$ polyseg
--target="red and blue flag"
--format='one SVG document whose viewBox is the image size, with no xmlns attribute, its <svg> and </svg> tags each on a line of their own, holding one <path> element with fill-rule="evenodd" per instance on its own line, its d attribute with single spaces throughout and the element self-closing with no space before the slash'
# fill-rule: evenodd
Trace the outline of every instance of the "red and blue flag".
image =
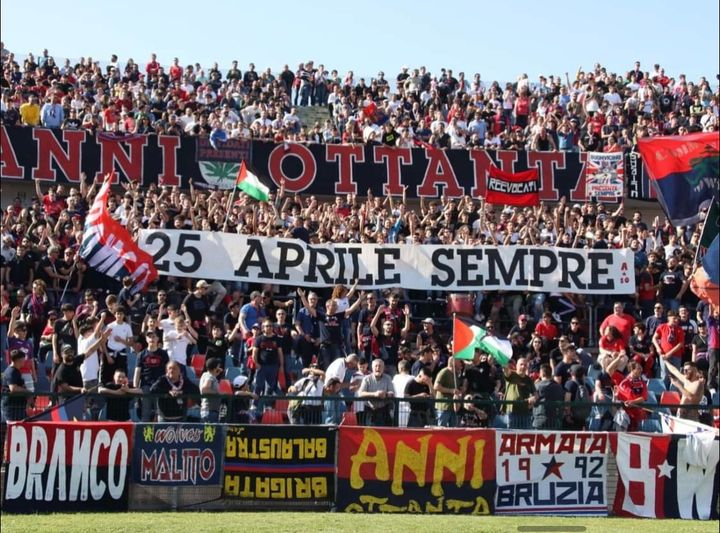
<svg viewBox="0 0 720 533">
<path fill-rule="evenodd" d="M 694 224 L 700 220 L 700 209 L 710 205 L 714 197 L 718 197 L 718 190 L 720 182 L 720 137 L 717 132 L 708 132 L 681 136 L 640 138 L 638 142 L 639 150 L 651 182 L 655 188 L 663 208 L 674 225 Z"/>
</svg>

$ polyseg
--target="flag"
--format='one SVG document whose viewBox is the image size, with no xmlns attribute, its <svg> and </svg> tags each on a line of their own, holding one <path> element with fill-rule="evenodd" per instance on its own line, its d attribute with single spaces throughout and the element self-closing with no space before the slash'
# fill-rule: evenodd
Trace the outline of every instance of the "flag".
<svg viewBox="0 0 720 533">
<path fill-rule="evenodd" d="M 468 360 L 473 360 L 475 351 L 479 346 L 480 337 L 487 332 L 469 320 L 455 316 L 453 320 L 453 357 L 457 359 Z"/>
<path fill-rule="evenodd" d="M 626 433 L 610 433 L 611 445 L 617 465 L 618 479 L 613 511 L 616 516 L 654 518 L 717 519 L 718 514 L 716 505 L 718 494 L 719 472 L 717 468 L 718 458 L 717 441 L 710 440 L 710 446 L 698 445 L 695 433 L 687 436 L 681 435 Z"/>
<path fill-rule="evenodd" d="M 371 123 L 376 124 L 380 126 L 387 122 L 389 118 L 386 113 L 382 109 L 378 108 L 374 101 L 370 101 L 370 103 L 363 107 L 363 116 L 368 119 Z"/>
<path fill-rule="evenodd" d="M 537 169 L 533 169 L 517 173 L 504 172 L 494 166 L 490 166 L 488 170 L 489 176 L 487 184 L 487 202 L 500 205 L 525 206 L 536 206 L 540 204 L 539 192 L 538 175 Z"/>
<path fill-rule="evenodd" d="M 125 227 L 111 216 L 107 209 L 107 200 L 111 180 L 109 175 L 97 194 L 86 219 L 83 238 L 78 254 L 95 270 L 119 281 L 128 276 L 132 278 L 133 282 L 131 289 L 132 294 L 143 290 L 159 276 L 151 256 L 139 248 Z"/>
<path fill-rule="evenodd" d="M 717 197 L 712 200 L 712 202 L 709 210 L 704 220 L 703 229 L 699 243 L 700 247 L 707 249 L 709 248 L 715 238 L 720 232 L 720 203 Z"/>
<path fill-rule="evenodd" d="M 85 405 L 85 396 L 81 394 L 76 395 L 66 399 L 63 403 L 57 404 L 46 409 L 40 413 L 24 420 L 26 422 L 37 422 L 42 421 L 59 422 L 63 422 L 83 420 Z"/>
<path fill-rule="evenodd" d="M 472 360 L 476 349 L 479 349 L 487 354 L 492 356 L 502 367 L 506 366 L 512 357 L 512 345 L 508 340 L 489 335 L 487 331 L 469 319 L 462 318 L 455 316 L 453 324 L 453 356 L 458 359 L 467 360 Z"/>
<path fill-rule="evenodd" d="M 663 434 L 684 434 L 707 433 L 714 436 L 716 432 L 716 429 L 710 426 L 689 420 L 684 419 L 661 412 L 659 413 Z"/>
<path fill-rule="evenodd" d="M 238 188 L 256 200 L 261 201 L 269 201 L 269 188 L 260 182 L 257 176 L 247 170 L 244 159 L 240 167 L 236 181 L 236 187 Z"/>
<path fill-rule="evenodd" d="M 696 270 L 691 280 L 690 285 L 691 289 L 700 299 L 709 301 L 716 305 L 720 305 L 720 235 L 716 235 L 710 246 L 702 259 L 702 263 Z"/>
<path fill-rule="evenodd" d="M 708 132 L 681 136 L 640 138 L 638 144 L 645 168 L 653 185 L 657 192 L 661 205 L 674 225 L 682 225 L 693 224 L 699 221 L 700 208 L 710 203 L 714 197 L 719 197 L 718 192 L 720 165 L 720 137 L 717 132 Z"/>
</svg>

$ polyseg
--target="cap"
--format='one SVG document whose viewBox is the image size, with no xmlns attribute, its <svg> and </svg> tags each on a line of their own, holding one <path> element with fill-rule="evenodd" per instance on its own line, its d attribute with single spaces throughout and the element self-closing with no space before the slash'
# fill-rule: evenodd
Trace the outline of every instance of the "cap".
<svg viewBox="0 0 720 533">
<path fill-rule="evenodd" d="M 521 321 L 527 321 L 527 316 L 524 314 L 522 314 L 517 318 Z"/>
<path fill-rule="evenodd" d="M 209 284 L 204 280 L 199 280 L 196 284 L 196 288 L 202 288 L 209 287 Z"/>
<path fill-rule="evenodd" d="M 233 381 L 233 387 L 237 388 L 241 388 L 247 383 L 248 379 L 246 376 L 242 375 L 236 377 Z"/>
<path fill-rule="evenodd" d="M 260 329 L 261 327 L 260 323 L 256 322 L 251 327 L 251 329 Z"/>
<path fill-rule="evenodd" d="M 62 353 L 73 353 L 75 352 L 74 348 L 70 345 L 64 345 L 61 350 Z"/>
<path fill-rule="evenodd" d="M 422 323 L 427 323 L 433 325 L 435 325 L 435 323 L 434 319 L 428 317 L 423 320 Z"/>
</svg>

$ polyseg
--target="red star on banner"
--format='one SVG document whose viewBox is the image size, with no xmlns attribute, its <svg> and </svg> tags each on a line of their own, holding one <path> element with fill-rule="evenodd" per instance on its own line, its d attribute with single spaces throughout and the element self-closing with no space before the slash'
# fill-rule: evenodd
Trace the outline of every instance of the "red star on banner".
<svg viewBox="0 0 720 533">
<path fill-rule="evenodd" d="M 557 462 L 554 455 L 549 462 L 545 463 L 540 463 L 547 468 L 543 476 L 543 480 L 552 475 L 556 475 L 559 479 L 563 479 L 560 471 L 560 467 L 565 464 L 562 462 Z"/>
</svg>

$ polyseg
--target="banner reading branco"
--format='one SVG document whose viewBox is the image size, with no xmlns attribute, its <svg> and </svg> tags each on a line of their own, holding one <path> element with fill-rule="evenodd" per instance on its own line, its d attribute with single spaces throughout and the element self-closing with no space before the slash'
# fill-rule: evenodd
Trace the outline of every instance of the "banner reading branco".
<svg viewBox="0 0 720 533">
<path fill-rule="evenodd" d="M 291 426 L 249 425 L 249 426 L 228 426 L 225 447 L 223 497 L 243 506 L 259 508 L 275 508 L 316 510 L 320 507 L 329 508 L 334 504 L 335 488 L 335 453 L 337 429 L 329 426 Z"/>
<path fill-rule="evenodd" d="M 306 245 L 301 240 L 243 236 L 229 233 L 176 230 L 141 230 L 139 245 L 151 254 L 158 272 L 174 276 L 312 287 L 323 287 L 340 283 L 349 284 L 357 278 L 361 288 L 377 288 L 398 287 L 421 290 L 430 288 L 449 290 L 513 290 L 593 294 L 618 293 L 632 293 L 636 290 L 631 250 L 592 250 L 523 246 L 399 245 L 349 244 Z"/>
<path fill-rule="evenodd" d="M 433 513 L 491 515 L 495 486 L 495 468 L 494 431 L 481 429 L 465 430 L 417 430 L 347 426 L 339 426 L 338 481 L 337 509 L 344 512 Z"/>
<path fill-rule="evenodd" d="M 128 510 L 128 470 L 131 454 L 132 423 L 114 423 L 106 422 L 102 424 L 74 422 L 67 423 L 38 422 L 12 424 L 8 426 L 6 481 L 2 511 L 24 513 L 35 512 L 124 511 Z"/>
</svg>

